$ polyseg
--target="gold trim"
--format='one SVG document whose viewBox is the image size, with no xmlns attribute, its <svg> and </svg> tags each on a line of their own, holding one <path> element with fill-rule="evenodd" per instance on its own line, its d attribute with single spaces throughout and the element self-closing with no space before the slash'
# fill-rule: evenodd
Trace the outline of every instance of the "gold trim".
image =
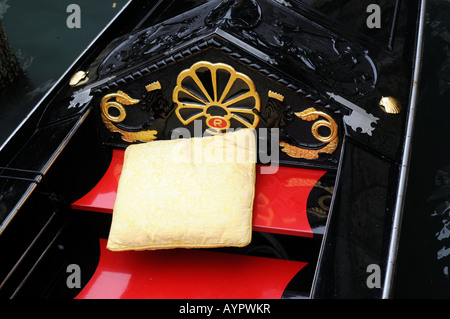
<svg viewBox="0 0 450 319">
<path fill-rule="evenodd" d="M 276 99 L 282 102 L 284 101 L 284 96 L 276 92 L 270 91 L 268 93 L 268 97 Z"/>
<path fill-rule="evenodd" d="M 149 142 L 155 140 L 157 132 L 156 130 L 152 130 L 133 132 L 123 130 L 114 125 L 113 123 L 120 123 L 126 118 L 127 114 L 125 109 L 123 105 L 131 105 L 139 103 L 141 101 L 132 98 L 122 91 L 118 91 L 118 92 L 105 95 L 102 99 L 100 103 L 101 113 L 102 120 L 108 130 L 112 132 L 116 132 L 120 133 L 123 140 L 127 142 L 134 142 L 138 141 L 145 142 Z M 120 115 L 114 116 L 109 113 L 110 108 L 114 108 L 118 110 Z M 115 99 L 115 101 L 110 101 L 110 99 Z"/>
<path fill-rule="evenodd" d="M 175 113 L 182 124 L 187 125 L 197 119 L 206 116 L 206 125 L 220 134 L 220 131 L 230 127 L 229 125 L 225 128 L 219 128 L 209 125 L 209 118 L 221 118 L 228 123 L 233 119 L 239 122 L 248 128 L 255 128 L 260 122 L 259 116 L 254 113 L 253 109 L 260 111 L 261 107 L 260 98 L 258 93 L 252 80 L 246 75 L 235 71 L 233 67 L 222 63 L 212 63 L 205 61 L 200 61 L 180 73 L 177 78 L 177 84 L 173 92 L 173 100 L 177 105 Z M 240 90 L 245 92 L 226 100 L 225 99 L 237 81 L 243 82 L 244 87 Z M 219 93 L 218 82 L 218 71 L 228 73 L 229 77 L 223 90 Z M 197 71 L 204 68 L 209 70 L 211 77 L 211 83 L 205 84 L 198 76 Z M 233 105 L 250 97 L 254 98 L 254 104 L 251 108 L 233 107 Z M 227 113 L 222 116 L 212 115 L 207 113 L 208 107 L 220 107 Z M 184 87 L 183 81 L 190 79 L 197 87 L 199 91 L 195 93 L 192 88 L 188 89 Z M 179 112 L 183 109 L 189 109 L 199 111 L 186 119 Z M 186 102 L 180 101 L 180 95 L 188 96 L 193 102 Z M 251 121 L 238 114 L 250 114 L 255 118 Z M 212 90 L 208 91 L 205 85 L 211 86 Z"/>
<path fill-rule="evenodd" d="M 162 88 L 160 82 L 158 81 L 154 81 L 156 82 L 151 83 L 146 86 L 145 87 L 148 92 L 155 90 L 161 89 Z"/>
<path fill-rule="evenodd" d="M 321 142 L 328 144 L 320 149 L 316 150 L 306 149 L 291 145 L 284 142 L 280 142 L 281 150 L 291 157 L 297 158 L 316 159 L 319 157 L 319 153 L 325 153 L 332 154 L 336 150 L 339 141 L 338 136 L 338 126 L 332 117 L 325 113 L 312 108 L 309 108 L 301 112 L 293 113 L 298 117 L 307 121 L 316 121 L 320 117 L 326 118 L 324 120 L 320 120 L 314 123 L 311 129 L 311 131 L 314 137 Z M 318 131 L 320 127 L 326 127 L 330 130 L 330 134 L 326 136 L 321 135 Z"/>
</svg>

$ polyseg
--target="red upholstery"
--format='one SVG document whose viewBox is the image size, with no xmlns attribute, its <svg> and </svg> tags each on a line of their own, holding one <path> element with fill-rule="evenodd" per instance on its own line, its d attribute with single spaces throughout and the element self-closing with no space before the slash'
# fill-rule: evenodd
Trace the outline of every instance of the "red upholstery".
<svg viewBox="0 0 450 319">
<path fill-rule="evenodd" d="M 306 237 L 313 237 L 313 233 L 307 218 L 307 200 L 310 192 L 320 178 L 326 173 L 325 171 L 286 167 L 279 167 L 275 174 L 261 174 L 259 169 L 257 169 L 254 210 L 253 215 L 253 230 Z M 116 196 L 117 188 L 122 168 L 124 154 L 124 150 L 114 150 L 111 163 L 105 175 L 89 193 L 72 204 L 73 209 L 108 213 L 112 213 Z"/>
<path fill-rule="evenodd" d="M 100 239 L 101 255 L 99 264 L 92 278 L 77 297 L 77 299 L 142 299 L 146 298 L 159 299 L 216 299 L 220 298 L 239 299 L 254 299 L 258 298 L 269 299 L 281 297 L 287 285 L 295 275 L 305 267 L 307 263 L 302 262 L 216 252 L 204 250 L 176 249 L 169 250 L 113 252 L 106 249 L 106 239 Z"/>
</svg>

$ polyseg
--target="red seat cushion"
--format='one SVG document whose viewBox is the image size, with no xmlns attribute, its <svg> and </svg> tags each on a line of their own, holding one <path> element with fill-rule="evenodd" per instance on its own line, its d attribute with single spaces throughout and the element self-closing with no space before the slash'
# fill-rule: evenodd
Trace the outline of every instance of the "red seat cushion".
<svg viewBox="0 0 450 319">
<path fill-rule="evenodd" d="M 312 188 L 327 171 L 278 166 L 278 171 L 273 174 L 261 174 L 259 168 L 263 165 L 257 165 L 257 169 L 253 218 L 253 230 L 306 237 L 313 237 L 313 232 L 307 218 L 307 201 Z M 72 204 L 73 209 L 108 213 L 112 214 L 117 193 L 118 182 L 121 174 L 124 156 L 124 151 L 115 149 L 109 168 L 97 185 L 87 194 Z"/>
<path fill-rule="evenodd" d="M 281 298 L 286 287 L 293 277 L 308 264 L 304 262 L 293 261 L 218 252 L 209 250 L 181 249 L 146 251 L 133 251 L 113 252 L 106 249 L 106 239 L 100 239 L 101 253 L 99 264 L 93 276 L 76 298 L 81 299 L 142 299 L 146 298 L 159 299 L 208 299 L 227 298 L 234 299 Z"/>
</svg>

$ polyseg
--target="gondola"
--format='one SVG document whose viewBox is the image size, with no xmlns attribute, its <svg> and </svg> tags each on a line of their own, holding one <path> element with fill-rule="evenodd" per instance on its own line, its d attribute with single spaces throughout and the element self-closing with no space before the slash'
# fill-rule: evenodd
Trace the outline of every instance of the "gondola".
<svg viewBox="0 0 450 319">
<path fill-rule="evenodd" d="M 420 67 L 425 1 L 383 1 L 377 6 L 351 0 L 352 9 L 341 1 L 219 0 L 130 1 L 53 86 L 0 149 L 0 294 L 1 298 L 154 299 L 273 299 L 390 298 L 395 281 L 396 259 Z M 194 233 L 206 231 L 191 218 L 196 204 L 213 205 L 228 198 L 215 223 L 236 206 L 235 197 L 250 193 L 250 240 L 243 244 L 176 246 L 128 246 L 122 249 L 110 249 L 112 225 L 118 222 L 119 197 L 134 222 L 138 215 L 131 207 L 154 214 L 157 207 L 177 205 L 167 218 L 149 219 L 148 224 L 158 221 L 156 238 L 175 231 Z M 131 162 L 132 151 L 156 145 L 182 145 L 187 141 L 218 141 L 225 136 L 251 131 L 254 141 L 256 163 L 251 164 L 253 179 L 242 186 L 235 171 L 218 165 L 206 183 L 198 170 L 178 169 L 176 163 L 160 161 L 158 151 L 144 157 L 149 166 L 157 162 L 159 182 L 144 189 L 159 192 L 149 201 L 145 194 L 123 200 L 128 172 L 143 163 Z M 368 22 L 381 7 L 381 28 Z M 195 181 L 203 186 L 191 193 Z M 170 185 L 164 190 L 159 190 L 162 183 Z M 147 177 L 145 172 L 139 175 L 141 181 Z M 143 237 L 136 231 L 134 238 Z"/>
</svg>

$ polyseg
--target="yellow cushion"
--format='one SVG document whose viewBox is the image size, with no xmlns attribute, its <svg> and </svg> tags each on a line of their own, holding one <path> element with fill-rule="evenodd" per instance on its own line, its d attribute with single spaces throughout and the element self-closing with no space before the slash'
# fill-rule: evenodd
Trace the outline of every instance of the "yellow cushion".
<svg viewBox="0 0 450 319">
<path fill-rule="evenodd" d="M 129 146 L 125 152 L 124 165 L 119 183 L 107 248 L 114 251 L 177 248 L 242 247 L 249 244 L 251 240 L 253 203 L 255 187 L 256 142 L 254 132 L 247 128 L 221 135 L 184 139 L 157 141 Z"/>
</svg>

